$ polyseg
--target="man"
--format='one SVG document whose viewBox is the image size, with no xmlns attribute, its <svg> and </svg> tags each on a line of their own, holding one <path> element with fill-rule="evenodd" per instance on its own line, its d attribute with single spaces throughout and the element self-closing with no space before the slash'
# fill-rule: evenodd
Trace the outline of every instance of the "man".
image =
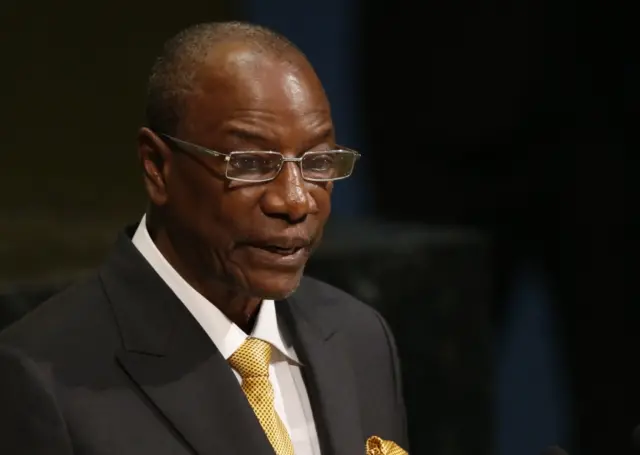
<svg viewBox="0 0 640 455">
<path fill-rule="evenodd" d="M 170 40 L 151 71 L 148 94 L 148 128 L 140 129 L 137 146 L 150 206 L 141 222 L 121 235 L 112 252 L 96 274 L 45 303 L 0 335 L 0 344 L 7 345 L 0 356 L 0 454 L 148 454 L 354 455 L 365 453 L 365 446 L 394 442 L 406 450 L 405 416 L 395 344 L 386 324 L 376 312 L 335 288 L 302 276 L 305 263 L 320 239 L 329 213 L 332 182 L 350 176 L 359 154 L 335 144 L 329 105 L 317 76 L 304 56 L 288 40 L 267 29 L 243 23 L 218 23 L 193 26 Z"/>
</svg>

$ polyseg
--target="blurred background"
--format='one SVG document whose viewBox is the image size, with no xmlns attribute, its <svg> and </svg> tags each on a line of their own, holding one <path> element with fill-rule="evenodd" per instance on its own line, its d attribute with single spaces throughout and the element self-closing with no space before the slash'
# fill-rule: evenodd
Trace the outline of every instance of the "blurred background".
<svg viewBox="0 0 640 455">
<path fill-rule="evenodd" d="M 640 375 L 634 365 L 639 345 L 640 304 L 630 281 L 638 256 L 628 233 L 638 227 L 637 211 L 630 211 L 630 182 L 637 173 L 636 134 L 628 134 L 638 112 L 638 62 L 631 34 L 631 15 L 616 3 L 580 4 L 575 0 L 457 0 L 425 3 L 321 0 L 136 2 L 112 1 L 21 2 L 5 0 L 0 7 L 0 101 L 0 327 L 8 325 L 51 294 L 99 263 L 123 225 L 139 220 L 145 203 L 134 151 L 135 132 L 142 123 L 147 72 L 163 41 L 187 25 L 210 20 L 244 19 L 269 26 L 286 35 L 306 53 L 322 79 L 332 104 L 340 142 L 363 153 L 353 178 L 336 185 L 333 215 L 324 245 L 308 268 L 309 273 L 337 285 L 382 311 L 394 329 L 401 353 L 413 455 L 534 455 L 550 444 L 560 444 L 574 455 L 631 454 L 630 433 L 640 421 Z"/>
</svg>

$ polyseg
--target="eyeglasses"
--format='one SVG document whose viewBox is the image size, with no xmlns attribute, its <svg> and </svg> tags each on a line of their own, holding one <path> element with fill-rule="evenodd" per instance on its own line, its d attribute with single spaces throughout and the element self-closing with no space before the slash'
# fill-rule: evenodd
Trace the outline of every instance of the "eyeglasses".
<svg viewBox="0 0 640 455">
<path fill-rule="evenodd" d="M 342 147 L 338 149 L 322 151 L 308 151 L 299 157 L 285 157 L 281 153 L 273 151 L 233 151 L 228 154 L 211 150 L 201 146 L 187 142 L 165 134 L 160 134 L 163 138 L 167 139 L 184 151 L 204 154 L 217 157 L 223 157 L 226 163 L 225 176 L 231 180 L 257 183 L 270 181 L 276 178 L 286 162 L 298 162 L 303 180 L 314 182 L 325 182 L 339 180 L 347 178 L 352 174 L 355 164 L 361 155 L 356 151 Z"/>
</svg>

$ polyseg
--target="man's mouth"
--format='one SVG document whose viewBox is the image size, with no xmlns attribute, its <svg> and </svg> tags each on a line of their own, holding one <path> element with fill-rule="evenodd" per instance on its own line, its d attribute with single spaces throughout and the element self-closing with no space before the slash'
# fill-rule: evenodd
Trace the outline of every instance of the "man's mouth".
<svg viewBox="0 0 640 455">
<path fill-rule="evenodd" d="M 296 253 L 303 248 L 302 246 L 286 247 L 279 246 L 275 245 L 261 245 L 257 248 L 263 249 L 269 252 L 277 254 L 284 256 L 288 256 Z"/>
<path fill-rule="evenodd" d="M 304 265 L 309 255 L 312 241 L 305 237 L 286 237 L 276 237 L 253 242 L 246 244 L 254 251 L 253 260 L 274 266 L 278 265 L 289 268 L 292 267 L 298 268 Z"/>
</svg>

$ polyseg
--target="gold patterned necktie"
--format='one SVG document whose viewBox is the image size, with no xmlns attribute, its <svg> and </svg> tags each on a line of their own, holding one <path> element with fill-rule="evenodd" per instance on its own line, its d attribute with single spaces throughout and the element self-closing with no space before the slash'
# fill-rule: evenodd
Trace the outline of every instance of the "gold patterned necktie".
<svg viewBox="0 0 640 455">
<path fill-rule="evenodd" d="M 274 390 L 269 378 L 269 366 L 271 355 L 271 344 L 255 338 L 247 338 L 243 344 L 232 355 L 229 359 L 230 366 L 239 373 L 242 378 L 241 386 L 267 437 L 277 455 L 294 455 L 293 444 L 287 431 L 274 406 Z"/>
</svg>

